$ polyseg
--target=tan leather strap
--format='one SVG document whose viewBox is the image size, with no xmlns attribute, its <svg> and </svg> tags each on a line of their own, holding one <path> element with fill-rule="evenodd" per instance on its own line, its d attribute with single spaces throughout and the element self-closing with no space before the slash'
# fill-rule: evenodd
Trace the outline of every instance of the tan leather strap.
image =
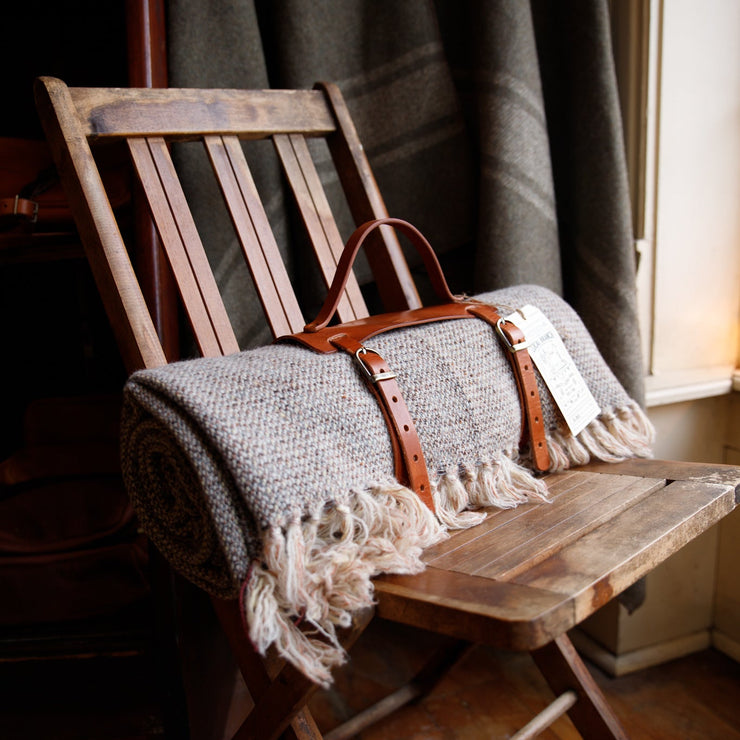
<svg viewBox="0 0 740 740">
<path fill-rule="evenodd" d="M 406 483 L 434 510 L 426 467 L 414 426 L 393 374 L 382 368 L 385 363 L 377 353 L 366 349 L 363 343 L 367 338 L 392 329 L 449 319 L 477 317 L 484 320 L 494 328 L 504 344 L 515 375 L 522 411 L 522 442 L 528 439 L 535 467 L 541 471 L 549 470 L 549 454 L 547 449 L 538 387 L 532 361 L 527 350 L 523 333 L 514 324 L 505 321 L 493 306 L 460 300 L 451 294 L 433 249 L 421 233 L 408 222 L 393 218 L 382 218 L 366 222 L 356 229 L 348 241 L 341 256 L 327 297 L 316 319 L 306 325 L 303 332 L 280 338 L 297 341 L 319 352 L 330 353 L 339 348 L 353 355 L 365 372 L 370 387 L 383 408 L 393 443 L 395 467 L 399 481 Z M 358 252 L 371 232 L 383 225 L 393 226 L 405 234 L 422 257 L 432 285 L 442 304 L 408 311 L 373 316 L 333 327 L 329 325 L 335 313 Z"/>
<path fill-rule="evenodd" d="M 27 219 L 32 222 L 36 222 L 38 215 L 38 203 L 29 199 L 17 195 L 13 197 L 0 199 L 0 218 L 22 218 Z"/>
<path fill-rule="evenodd" d="M 289 340 L 296 341 L 320 353 L 332 353 L 338 351 L 333 340 L 340 336 L 349 336 L 361 344 L 372 337 L 396 329 L 451 319 L 469 319 L 473 318 L 468 309 L 473 304 L 460 301 L 385 314 L 379 314 L 333 326 L 328 326 L 313 332 L 303 332 L 280 337 L 280 341 Z"/>
<path fill-rule="evenodd" d="M 297 333 L 280 339 L 297 341 L 314 350 L 323 353 L 331 353 L 351 342 L 354 347 L 362 347 L 367 339 L 390 330 L 443 320 L 479 318 L 493 327 L 507 351 L 517 385 L 522 413 L 522 444 L 529 443 L 535 468 L 543 472 L 548 470 L 550 464 L 541 409 L 541 405 L 534 367 L 526 347 L 524 335 L 520 329 L 510 322 L 505 322 L 495 308 L 478 302 L 458 300 L 451 303 L 388 314 L 377 315 L 340 325 L 322 328 L 313 333 Z"/>
<path fill-rule="evenodd" d="M 549 453 L 547 447 L 539 393 L 534 366 L 526 346 L 525 336 L 518 327 L 502 318 L 494 307 L 483 304 L 469 307 L 470 312 L 489 323 L 495 330 L 504 344 L 516 378 L 522 411 L 522 434 L 527 435 L 535 468 L 543 472 L 548 470 L 550 466 Z"/>
<path fill-rule="evenodd" d="M 425 461 L 413 420 L 392 372 L 383 358 L 376 351 L 366 347 L 347 335 L 340 335 L 333 338 L 335 346 L 348 353 L 356 360 L 369 387 L 381 407 L 390 435 L 393 450 L 395 475 L 399 482 L 413 490 L 431 511 L 435 511 L 431 488 Z"/>
<path fill-rule="evenodd" d="M 356 229 L 346 244 L 337 266 L 335 275 L 324 303 L 316 319 L 305 326 L 304 332 L 311 333 L 319 331 L 328 325 L 334 315 L 350 274 L 358 252 L 372 231 L 384 225 L 390 225 L 405 234 L 422 258 L 434 291 L 443 303 L 454 302 L 455 298 L 450 291 L 438 260 L 430 244 L 414 226 L 403 220 L 395 218 L 381 218 L 366 222 Z"/>
</svg>

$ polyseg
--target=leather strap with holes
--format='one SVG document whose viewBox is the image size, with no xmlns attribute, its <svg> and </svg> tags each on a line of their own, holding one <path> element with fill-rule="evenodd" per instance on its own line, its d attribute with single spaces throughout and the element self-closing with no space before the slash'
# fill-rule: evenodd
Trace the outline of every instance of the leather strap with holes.
<svg viewBox="0 0 740 740">
<path fill-rule="evenodd" d="M 333 338 L 332 343 L 356 359 L 361 368 L 363 376 L 381 408 L 389 431 L 393 451 L 395 475 L 399 482 L 414 491 L 431 511 L 435 511 L 427 468 L 413 420 L 396 381 L 395 376 L 378 352 L 369 348 L 348 336 L 341 334 Z"/>
<path fill-rule="evenodd" d="M 549 454 L 547 447 L 539 393 L 534 366 L 526 346 L 525 337 L 521 329 L 512 323 L 505 321 L 494 307 L 485 304 L 469 307 L 470 313 L 484 320 L 491 325 L 501 338 L 514 371 L 519 393 L 522 412 L 522 437 L 528 436 L 529 445 L 535 468 L 543 472 L 548 470 L 550 465 Z"/>
<path fill-rule="evenodd" d="M 341 256 L 326 299 L 316 319 L 305 326 L 303 331 L 279 339 L 296 341 L 320 353 L 331 353 L 341 349 L 355 358 L 382 410 L 391 439 L 396 477 L 403 484 L 414 490 L 433 512 L 434 508 L 426 465 L 414 424 L 393 374 L 377 352 L 364 346 L 364 342 L 371 337 L 393 329 L 444 320 L 479 318 L 492 325 L 506 347 L 515 376 L 522 409 L 522 442 L 528 439 L 535 467 L 542 472 L 550 468 L 536 376 L 521 330 L 509 322 L 505 322 L 495 308 L 475 301 L 465 301 L 452 295 L 446 282 L 440 265 L 429 243 L 415 227 L 401 219 L 383 218 L 367 222 L 358 227 L 348 241 Z M 358 252 L 372 231 L 384 225 L 392 226 L 406 235 L 421 257 L 440 304 L 391 314 L 381 314 L 333 326 L 331 322 Z"/>
</svg>

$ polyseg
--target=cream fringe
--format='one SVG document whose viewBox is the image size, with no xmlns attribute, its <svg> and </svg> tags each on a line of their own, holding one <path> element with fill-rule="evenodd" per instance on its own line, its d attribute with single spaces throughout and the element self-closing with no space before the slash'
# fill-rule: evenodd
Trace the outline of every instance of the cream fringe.
<svg viewBox="0 0 740 740">
<path fill-rule="evenodd" d="M 637 403 L 632 401 L 624 407 L 604 412 L 575 437 L 566 431 L 557 430 L 548 434 L 547 440 L 551 463 L 550 471 L 561 470 L 588 463 L 592 458 L 607 462 L 616 462 L 635 457 L 650 457 L 655 434 L 653 426 L 644 412 Z"/>
<path fill-rule="evenodd" d="M 381 573 L 416 573 L 423 570 L 422 550 L 446 538 L 448 530 L 472 527 L 485 519 L 485 512 L 469 510 L 474 507 L 511 508 L 530 500 L 548 501 L 546 484 L 513 460 L 511 455 L 502 455 L 496 460 L 443 473 L 433 487 L 436 518 L 412 491 L 396 483 L 377 485 L 365 491 L 353 491 L 346 502 L 326 505 L 302 518 L 296 517 L 282 527 L 274 526 L 264 533 L 263 561 L 255 564 L 246 587 L 244 606 L 251 642 L 262 655 L 273 643 L 279 654 L 315 682 L 326 687 L 331 683 L 331 668 L 346 659 L 336 632 L 338 627 L 350 627 L 353 612 L 373 604 L 372 578 Z M 557 431 L 548 437 L 552 471 L 588 462 L 593 457 L 607 461 L 649 455 L 654 428 L 637 404 L 604 413 L 576 437 Z"/>
<path fill-rule="evenodd" d="M 533 476 L 530 471 L 513 461 L 509 456 L 502 456 L 494 462 L 484 462 L 475 467 L 463 466 L 459 475 L 449 472 L 444 473 L 437 482 L 434 492 L 434 500 L 438 518 L 447 529 L 464 529 L 480 523 L 486 516 L 486 512 L 470 511 L 471 507 L 485 507 L 512 508 L 531 500 L 548 501 L 546 484 Z"/>
<path fill-rule="evenodd" d="M 244 608 L 251 642 L 262 655 L 273 643 L 280 655 L 321 686 L 329 686 L 332 668 L 346 659 L 335 629 L 350 626 L 354 611 L 373 605 L 372 578 L 380 573 L 416 573 L 423 570 L 422 550 L 446 538 L 448 529 L 470 527 L 481 522 L 487 514 L 466 510 L 472 506 L 512 507 L 530 499 L 547 500 L 546 485 L 505 455 L 496 461 L 462 469 L 461 474 L 445 473 L 436 483 L 433 493 L 437 516 L 432 513 L 411 490 L 394 483 L 352 493 L 347 503 L 334 503 L 302 519 L 296 518 L 283 527 L 275 526 L 266 531 L 263 541 L 263 561 L 254 565 L 247 587 Z"/>
<path fill-rule="evenodd" d="M 345 656 L 337 638 L 336 627 L 350 627 L 353 612 L 373 604 L 372 578 L 381 572 L 414 573 L 424 570 L 421 556 L 423 549 L 445 538 L 446 532 L 431 512 L 412 491 L 396 483 L 353 493 L 347 504 L 332 504 L 303 521 L 295 519 L 284 528 L 274 527 L 265 533 L 263 561 L 253 568 L 244 605 L 250 638 L 256 649 L 263 654 L 273 642 L 280 655 L 317 683 L 327 687 L 331 680 L 330 668 L 344 661 Z"/>
</svg>

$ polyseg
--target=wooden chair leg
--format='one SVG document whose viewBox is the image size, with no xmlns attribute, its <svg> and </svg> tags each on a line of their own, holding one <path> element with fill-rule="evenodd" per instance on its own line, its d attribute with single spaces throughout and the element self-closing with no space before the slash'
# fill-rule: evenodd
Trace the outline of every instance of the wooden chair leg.
<svg viewBox="0 0 740 740">
<path fill-rule="evenodd" d="M 573 722 L 585 740 L 602 740 L 607 737 L 616 740 L 629 740 L 626 732 L 593 678 L 577 653 L 569 638 L 564 634 L 542 648 L 531 653 L 535 662 L 554 693 L 559 696 L 571 690 L 577 693 L 578 699 L 568 712 Z"/>
<path fill-rule="evenodd" d="M 157 672 L 163 708 L 163 720 L 166 737 L 175 740 L 186 740 L 190 735 L 185 688 L 180 653 L 178 645 L 178 626 L 176 602 L 176 587 L 173 573 L 157 550 L 150 544 L 149 549 L 150 573 L 152 581 L 153 616 L 154 626 L 153 653 L 155 668 Z"/>
<path fill-rule="evenodd" d="M 293 666 L 286 664 L 282 670 L 261 697 L 257 699 L 255 705 L 234 736 L 234 740 L 276 740 L 301 711 L 308 713 L 305 705 L 318 686 L 308 679 Z"/>
<path fill-rule="evenodd" d="M 335 728 L 325 735 L 324 740 L 348 740 L 358 734 L 364 729 L 383 719 L 407 704 L 421 699 L 433 689 L 443 676 L 475 646 L 465 641 L 450 640 L 438 649 L 431 658 L 411 680 L 395 691 Z"/>
<path fill-rule="evenodd" d="M 318 687 L 294 667 L 274 658 L 262 659 L 253 649 L 243 630 L 237 602 L 213 599 L 214 608 L 232 647 L 243 676 L 254 702 L 254 706 L 234 736 L 232 740 L 274 740 L 282 734 L 289 740 L 321 740 L 322 736 L 305 704 Z M 356 615 L 352 627 L 344 631 L 341 637 L 342 644 L 348 651 L 371 621 L 374 610 L 368 609 Z"/>
<path fill-rule="evenodd" d="M 186 687 L 187 709 L 190 733 L 187 737 L 202 740 L 224 740 L 231 737 L 243 720 L 251 705 L 251 699 L 240 673 L 231 643 L 227 639 L 212 606 L 212 602 L 204 592 L 181 578 L 177 578 L 177 593 L 179 636 L 178 646 L 182 662 L 183 678 Z"/>
<path fill-rule="evenodd" d="M 305 708 L 296 714 L 287 730 L 283 734 L 281 740 L 322 740 L 322 735 L 309 710 Z"/>
</svg>

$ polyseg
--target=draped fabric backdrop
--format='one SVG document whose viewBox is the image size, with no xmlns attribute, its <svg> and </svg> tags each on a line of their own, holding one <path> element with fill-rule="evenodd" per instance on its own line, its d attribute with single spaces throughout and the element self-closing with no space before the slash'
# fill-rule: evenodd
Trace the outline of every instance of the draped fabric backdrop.
<svg viewBox="0 0 740 740">
<path fill-rule="evenodd" d="M 454 291 L 478 292 L 521 283 L 539 283 L 563 295 L 578 311 L 610 366 L 636 401 L 644 398 L 635 294 L 635 265 L 620 115 L 612 57 L 607 0 L 208 0 L 169 0 L 170 85 L 183 87 L 310 88 L 318 80 L 335 81 L 342 89 L 391 215 L 411 221 L 425 234 L 442 257 Z M 203 156 L 187 150 L 176 153 L 198 195 L 193 208 L 230 312 L 235 313 L 243 347 L 270 340 L 224 212 L 217 213 L 215 187 L 202 182 Z M 296 274 L 304 276 L 302 252 L 275 158 L 261 143 L 248 144 L 248 158 L 281 247 Z M 329 190 L 339 188 L 326 151 L 317 152 L 317 165 Z M 302 278 L 304 300 L 320 300 L 312 280 Z M 341 228 L 347 236 L 352 225 L 341 215 Z"/>
</svg>

